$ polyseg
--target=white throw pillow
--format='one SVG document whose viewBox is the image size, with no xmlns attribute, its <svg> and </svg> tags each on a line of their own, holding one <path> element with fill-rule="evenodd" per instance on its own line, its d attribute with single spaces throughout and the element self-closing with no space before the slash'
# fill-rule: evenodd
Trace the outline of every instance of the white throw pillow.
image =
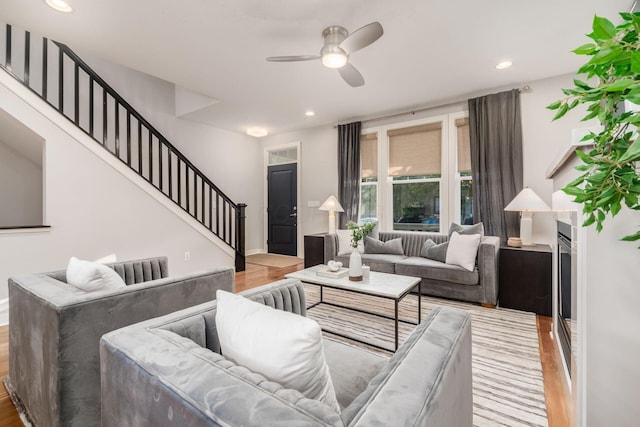
<svg viewBox="0 0 640 427">
<path fill-rule="evenodd" d="M 478 249 L 480 242 L 481 234 L 462 235 L 457 232 L 453 232 L 450 239 L 446 255 L 446 263 L 448 264 L 457 265 L 469 271 L 473 271 L 475 267 L 475 262 Z"/>
<path fill-rule="evenodd" d="M 69 262 L 66 273 L 67 284 L 87 292 L 109 289 L 124 288 L 126 285 L 122 278 L 112 269 L 102 264 L 82 260 L 72 257 Z"/>
<path fill-rule="evenodd" d="M 322 344 L 321 328 L 316 321 L 296 314 L 272 308 L 226 291 L 218 290 L 216 294 L 217 300 L 216 327 L 222 353 L 226 358 L 287 388 L 298 390 L 308 398 L 322 401 L 339 413 L 340 409 L 336 397 L 328 366 L 325 360 Z"/>
<path fill-rule="evenodd" d="M 351 246 L 352 230 L 336 230 L 336 235 L 337 233 L 339 243 L 338 246 L 338 255 L 349 255 L 353 252 L 353 247 Z M 363 240 L 358 241 L 358 248 L 357 248 L 360 253 L 364 253 L 364 247 Z"/>
</svg>

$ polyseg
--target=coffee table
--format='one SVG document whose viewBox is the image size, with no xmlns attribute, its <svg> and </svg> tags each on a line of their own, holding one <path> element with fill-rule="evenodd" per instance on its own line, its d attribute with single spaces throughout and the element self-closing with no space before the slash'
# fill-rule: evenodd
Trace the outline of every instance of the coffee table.
<svg viewBox="0 0 640 427">
<path fill-rule="evenodd" d="M 395 324 L 395 347 L 392 349 L 333 331 L 326 331 L 333 334 L 391 352 L 397 351 L 399 345 L 398 332 L 398 322 L 416 325 L 421 322 L 421 278 L 376 272 L 371 272 L 370 277 L 366 280 L 358 282 L 350 281 L 348 276 L 339 279 L 323 277 L 316 274 L 320 270 L 327 270 L 327 265 L 319 265 L 288 274 L 284 277 L 299 280 L 304 283 L 320 286 L 320 301 L 307 307 L 309 309 L 324 304 L 394 320 Z M 393 300 L 394 302 L 394 316 L 390 316 L 322 300 L 324 287 Z M 418 323 L 399 319 L 398 303 L 414 289 L 418 290 Z"/>
</svg>

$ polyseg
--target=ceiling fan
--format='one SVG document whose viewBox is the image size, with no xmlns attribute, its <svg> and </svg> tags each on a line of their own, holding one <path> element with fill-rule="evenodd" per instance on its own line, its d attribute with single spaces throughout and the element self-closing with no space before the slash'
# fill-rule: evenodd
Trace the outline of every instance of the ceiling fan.
<svg viewBox="0 0 640 427">
<path fill-rule="evenodd" d="M 268 57 L 266 61 L 277 62 L 288 62 L 303 61 L 321 59 L 323 65 L 329 68 L 335 68 L 346 82 L 353 87 L 358 87 L 364 85 L 364 79 L 360 72 L 352 65 L 348 61 L 349 56 L 354 52 L 363 48 L 371 44 L 380 38 L 383 34 L 383 29 L 380 23 L 374 22 L 361 27 L 350 34 L 346 29 L 340 26 L 330 26 L 324 29 L 322 33 L 324 44 L 319 55 L 278 56 L 274 57 Z"/>
</svg>

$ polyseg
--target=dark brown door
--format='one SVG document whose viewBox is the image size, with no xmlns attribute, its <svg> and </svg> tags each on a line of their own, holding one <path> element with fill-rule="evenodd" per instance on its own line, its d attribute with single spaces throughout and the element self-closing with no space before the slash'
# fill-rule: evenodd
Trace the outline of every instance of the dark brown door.
<svg viewBox="0 0 640 427">
<path fill-rule="evenodd" d="M 289 164 L 268 167 L 268 252 L 279 254 L 297 256 L 297 163 Z"/>
</svg>

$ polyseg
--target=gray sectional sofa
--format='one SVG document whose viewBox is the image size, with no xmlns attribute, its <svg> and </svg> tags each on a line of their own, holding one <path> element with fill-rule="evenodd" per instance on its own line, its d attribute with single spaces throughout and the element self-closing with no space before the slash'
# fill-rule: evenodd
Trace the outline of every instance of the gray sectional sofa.
<svg viewBox="0 0 640 427">
<path fill-rule="evenodd" d="M 209 426 L 450 426 L 463 427 L 472 425 L 471 346 L 470 316 L 467 312 L 451 308 L 436 308 L 414 330 L 394 355 L 388 359 L 358 348 L 328 340 L 322 344 L 341 409 L 341 415 L 322 402 L 305 398 L 297 391 L 283 388 L 242 366 L 235 365 L 221 354 L 216 331 L 215 319 L 217 302 L 213 301 L 108 333 L 101 338 L 100 348 L 102 379 L 102 427 L 138 426 L 190 427 Z M 294 280 L 284 280 L 243 292 L 244 296 L 275 308 L 304 315 L 306 311 L 305 293 L 301 283 Z"/>
<path fill-rule="evenodd" d="M 23 403 L 37 427 L 56 426 L 77 426 L 88 427 L 100 425 L 99 339 L 103 334 L 118 328 L 215 299 L 217 289 L 232 291 L 234 283 L 234 269 L 218 268 L 173 278 L 168 277 L 168 261 L 166 257 L 147 259 L 109 264 L 123 279 L 128 286 L 118 289 L 84 292 L 66 283 L 66 270 L 9 278 L 10 327 L 9 332 L 9 387 Z"/>
<path fill-rule="evenodd" d="M 402 238 L 403 255 L 377 254 L 362 254 L 363 264 L 368 265 L 374 271 L 418 277 L 422 277 L 422 293 L 428 295 L 478 303 L 493 306 L 497 305 L 498 291 L 498 259 L 500 244 L 500 238 L 493 236 L 483 236 L 478 249 L 477 265 L 474 271 L 468 271 L 461 267 L 421 257 L 421 251 L 426 240 L 431 239 L 437 244 L 444 243 L 449 239 L 447 234 L 424 232 L 393 232 L 379 232 L 378 239 L 384 242 L 398 238 Z M 324 264 L 331 260 L 341 261 L 345 267 L 349 265 L 349 255 L 338 255 L 338 238 L 336 234 L 326 234 L 324 240 Z"/>
</svg>

